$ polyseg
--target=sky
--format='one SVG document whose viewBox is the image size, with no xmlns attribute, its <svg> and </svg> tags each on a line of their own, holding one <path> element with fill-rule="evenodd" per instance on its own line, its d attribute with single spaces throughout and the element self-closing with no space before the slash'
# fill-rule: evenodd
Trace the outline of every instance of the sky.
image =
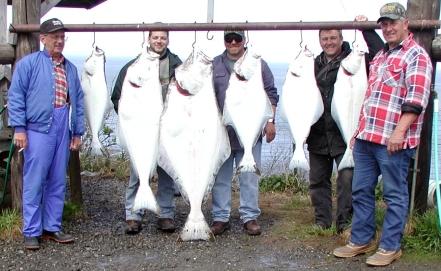
<svg viewBox="0 0 441 271">
<path fill-rule="evenodd" d="M 282 0 L 214 0 L 214 22 L 283 22 L 352 21 L 356 15 L 362 14 L 367 16 L 369 20 L 374 21 L 379 17 L 379 10 L 381 6 L 391 0 Z M 208 0 L 162 0 L 158 1 L 142 0 L 108 0 L 92 9 L 53 8 L 40 20 L 42 21 L 56 16 L 66 24 L 121 24 L 152 23 L 156 22 L 173 23 L 182 23 L 207 22 L 207 6 Z M 278 31 L 248 31 L 249 43 L 267 62 L 277 62 L 288 63 L 296 56 L 300 49 L 300 31 L 276 30 Z M 95 43 L 106 52 L 106 57 L 134 57 L 140 52 L 143 41 L 143 32 L 96 32 L 95 37 Z M 93 41 L 93 33 L 84 33 L 72 32 L 67 34 L 68 38 L 64 51 L 65 56 L 82 56 L 87 57 L 91 52 Z M 181 59 L 186 59 L 191 52 L 194 39 L 194 31 L 176 31 L 170 33 L 170 50 L 179 55 Z M 222 30 L 209 32 L 214 35 L 214 40 L 206 40 L 207 31 L 199 31 L 197 35 L 197 42 L 207 55 L 213 57 L 221 53 L 224 49 Z M 303 41 L 316 55 L 321 52 L 318 41 L 318 31 L 302 31 Z M 344 30 L 343 34 L 346 41 L 352 42 L 355 30 Z M 406 7 L 408 0 L 397 0 L 402 4 Z M 9 5 L 8 24 L 11 20 L 11 14 Z"/>
</svg>

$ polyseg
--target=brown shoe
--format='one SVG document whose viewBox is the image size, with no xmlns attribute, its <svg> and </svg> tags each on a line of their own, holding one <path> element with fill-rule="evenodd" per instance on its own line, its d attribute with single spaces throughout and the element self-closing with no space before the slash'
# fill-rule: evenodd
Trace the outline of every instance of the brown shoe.
<svg viewBox="0 0 441 271">
<path fill-rule="evenodd" d="M 244 223 L 244 229 L 248 235 L 260 235 L 261 233 L 261 228 L 258 224 L 256 220 L 251 220 Z"/>
<path fill-rule="evenodd" d="M 210 229 L 211 229 L 211 232 L 215 235 L 219 235 L 226 231 L 230 226 L 228 220 L 227 222 L 217 221 L 213 221 L 213 222 Z"/>
<path fill-rule="evenodd" d="M 59 243 L 65 244 L 74 242 L 74 239 L 72 235 L 61 232 L 63 231 L 54 232 L 46 231 L 44 230 L 43 232 L 42 239 L 47 240 L 51 240 L 56 242 Z"/>
<path fill-rule="evenodd" d="M 157 222 L 157 228 L 162 231 L 171 233 L 175 231 L 176 229 L 175 222 L 173 219 L 169 218 L 159 218 Z"/>
<path fill-rule="evenodd" d="M 366 259 L 366 264 L 373 266 L 386 266 L 390 264 L 395 260 L 401 257 L 402 253 L 401 249 L 400 249 L 396 251 L 387 251 L 381 248 L 379 248 L 376 253 Z"/>
<path fill-rule="evenodd" d="M 125 233 L 129 235 L 134 235 L 139 233 L 142 229 L 141 221 L 135 220 L 127 220 L 126 222 L 127 224 L 125 229 Z"/>
<path fill-rule="evenodd" d="M 364 245 L 355 245 L 354 243 L 350 242 L 346 245 L 341 247 L 336 248 L 333 252 L 334 256 L 341 258 L 349 258 L 375 250 L 376 246 L 374 241 Z"/>
</svg>

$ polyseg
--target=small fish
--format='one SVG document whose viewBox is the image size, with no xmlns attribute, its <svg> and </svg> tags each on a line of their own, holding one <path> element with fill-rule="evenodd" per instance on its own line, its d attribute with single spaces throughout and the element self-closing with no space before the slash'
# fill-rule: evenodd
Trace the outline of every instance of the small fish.
<svg viewBox="0 0 441 271">
<path fill-rule="evenodd" d="M 223 113 L 224 124 L 232 126 L 237 134 L 240 143 L 244 150 L 243 158 L 237 168 L 236 174 L 243 172 L 254 172 L 260 176 L 260 170 L 257 166 L 252 153 L 252 149 L 261 135 L 265 125 L 270 118 L 273 118 L 272 106 L 263 85 L 261 57 L 248 48 L 242 57 L 237 60 L 234 66 L 234 71 L 231 75 L 228 87 L 226 91 Z"/>
<path fill-rule="evenodd" d="M 139 177 L 140 183 L 134 202 L 133 210 L 147 209 L 159 214 L 159 207 L 148 182 L 156 169 L 158 153 L 159 133 L 159 127 L 161 114 L 163 109 L 162 88 L 159 79 L 159 55 L 154 52 L 147 47 L 143 47 L 142 51 L 135 62 L 129 67 L 123 83 L 120 101 L 119 102 L 119 123 L 121 132 L 132 163 Z"/>
<path fill-rule="evenodd" d="M 111 109 L 111 103 L 105 77 L 105 52 L 97 46 L 94 46 L 91 55 L 86 59 L 81 78 L 81 85 L 83 89 L 87 121 L 92 135 L 91 150 L 93 155 L 107 154 L 99 139 L 99 132 L 102 128 L 106 113 Z"/>
<path fill-rule="evenodd" d="M 281 117 L 288 122 L 291 134 L 295 143 L 295 150 L 292 158 L 289 164 L 289 169 L 293 170 L 297 168 L 308 170 L 310 169 L 304 150 L 304 144 L 309 134 L 311 126 L 317 121 L 323 113 L 324 108 L 320 92 L 317 86 L 314 73 L 314 58 L 312 52 L 305 46 L 294 60 L 289 66 L 282 90 L 280 105 L 281 103 Z"/>
<path fill-rule="evenodd" d="M 158 163 L 175 181 L 179 188 L 184 199 L 189 203 L 191 208 L 180 237 L 183 241 L 194 240 L 209 240 L 211 232 L 202 212 L 201 205 L 214 184 L 215 176 L 222 165 L 228 158 L 231 151 L 227 132 L 217 105 L 212 80 L 213 73 L 212 60 L 201 51 L 194 51 L 183 64 L 176 69 L 176 82 L 170 83 L 163 114 L 161 118 L 159 156 Z"/>
<path fill-rule="evenodd" d="M 336 82 L 334 85 L 334 92 L 331 105 L 331 114 L 337 125 L 347 146 L 347 147 L 337 170 L 354 167 L 354 162 L 351 148 L 350 147 L 350 141 L 357 127 L 361 108 L 368 84 L 365 62 L 365 53 L 368 53 L 368 48 L 363 38 L 358 38 L 354 43 L 353 50 L 346 58 L 342 60 L 337 76 Z M 360 33 L 357 37 L 362 36 Z"/>
</svg>

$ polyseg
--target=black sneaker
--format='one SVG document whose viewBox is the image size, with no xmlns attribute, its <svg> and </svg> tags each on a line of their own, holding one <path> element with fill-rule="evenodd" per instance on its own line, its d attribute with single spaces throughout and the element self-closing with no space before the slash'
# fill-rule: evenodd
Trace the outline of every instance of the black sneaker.
<svg viewBox="0 0 441 271">
<path fill-rule="evenodd" d="M 65 243 L 70 243 L 74 242 L 74 239 L 72 235 L 64 233 L 61 231 L 55 232 L 45 231 L 44 229 L 42 237 L 45 240 L 50 240 L 54 241 L 58 243 L 67 244 Z"/>
<path fill-rule="evenodd" d="M 40 245 L 38 237 L 26 237 L 25 235 L 24 240 L 24 247 L 29 250 L 38 250 L 40 247 Z"/>
</svg>

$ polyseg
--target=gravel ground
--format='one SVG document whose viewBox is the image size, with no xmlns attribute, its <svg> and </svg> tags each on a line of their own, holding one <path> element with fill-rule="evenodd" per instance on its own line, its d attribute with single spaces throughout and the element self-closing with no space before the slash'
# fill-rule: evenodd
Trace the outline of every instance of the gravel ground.
<svg viewBox="0 0 441 271">
<path fill-rule="evenodd" d="M 373 270 L 364 264 L 366 256 L 362 256 L 344 260 L 334 258 L 331 254 L 332 248 L 336 245 L 338 237 L 328 238 L 322 242 L 307 242 L 286 238 L 272 232 L 275 225 L 282 222 L 280 217 L 272 215 L 271 207 L 262 207 L 262 215 L 259 220 L 264 232 L 261 236 L 253 237 L 247 236 L 242 230 L 237 211 L 233 211 L 230 230 L 211 241 L 182 242 L 178 241 L 179 232 L 168 234 L 156 230 L 156 217 L 147 213 L 143 222 L 143 230 L 139 235 L 129 236 L 124 234 L 124 194 L 126 183 L 114 180 L 91 180 L 83 179 L 83 196 L 87 217 L 73 222 L 66 223 L 64 230 L 76 236 L 73 244 L 61 245 L 51 242 L 44 241 L 39 251 L 28 251 L 23 249 L 22 240 L 2 241 L 0 249 L 0 270 Z M 391 266 L 380 270 L 441 270 L 440 263 L 414 263 L 401 259 Z M 179 229 L 183 226 L 189 210 L 181 198 L 177 198 L 177 222 Z M 204 212 L 210 223 L 209 208 L 205 203 Z M 263 195 L 261 199 L 271 195 Z"/>
</svg>

